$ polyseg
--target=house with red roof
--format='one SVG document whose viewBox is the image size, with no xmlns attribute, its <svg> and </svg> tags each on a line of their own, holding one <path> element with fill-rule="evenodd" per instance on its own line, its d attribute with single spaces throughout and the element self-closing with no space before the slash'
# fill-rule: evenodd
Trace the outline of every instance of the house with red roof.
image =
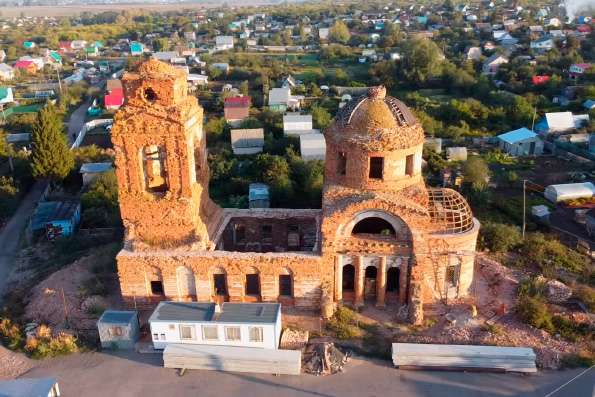
<svg viewBox="0 0 595 397">
<path fill-rule="evenodd" d="M 38 70 L 37 66 L 34 61 L 28 60 L 20 60 L 15 63 L 14 68 L 16 70 L 26 73 L 31 74 L 35 74 Z"/>
<path fill-rule="evenodd" d="M 104 98 L 104 105 L 107 110 L 117 110 L 123 105 L 124 101 L 124 93 L 122 85 L 120 80 L 115 79 L 107 80 L 106 87 L 107 92 Z"/>
<path fill-rule="evenodd" d="M 238 97 L 226 98 L 224 104 L 224 114 L 226 121 L 227 121 L 234 126 L 240 125 L 241 121 L 249 117 L 249 111 L 251 104 L 251 98 L 248 96 L 240 96 Z"/>
<path fill-rule="evenodd" d="M 550 76 L 544 75 L 537 75 L 532 77 L 532 83 L 535 85 L 541 85 L 546 83 L 550 80 Z"/>
</svg>

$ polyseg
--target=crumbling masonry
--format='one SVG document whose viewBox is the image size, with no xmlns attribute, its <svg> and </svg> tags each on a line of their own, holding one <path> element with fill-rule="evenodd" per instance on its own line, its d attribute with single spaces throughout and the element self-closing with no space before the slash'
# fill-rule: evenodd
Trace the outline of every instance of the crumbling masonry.
<svg viewBox="0 0 595 397">
<path fill-rule="evenodd" d="M 424 133 L 419 123 L 403 103 L 386 95 L 384 87 L 376 87 L 343 107 L 325 133 L 327 148 L 322 209 L 301 210 L 285 209 L 221 209 L 209 197 L 205 136 L 202 129 L 203 112 L 195 97 L 188 96 L 186 78 L 183 72 L 159 61 L 149 60 L 123 77 L 127 104 L 115 115 L 112 137 L 115 149 L 121 213 L 126 231 L 124 247 L 117 258 L 121 290 L 125 300 L 141 305 L 163 300 L 232 301 L 240 302 L 279 301 L 286 305 L 314 309 L 335 302 L 348 302 L 354 305 L 395 303 L 408 306 L 411 322 L 422 322 L 424 304 L 467 296 L 473 277 L 474 254 L 479 225 L 463 197 L 453 190 L 426 188 L 421 172 Z"/>
</svg>

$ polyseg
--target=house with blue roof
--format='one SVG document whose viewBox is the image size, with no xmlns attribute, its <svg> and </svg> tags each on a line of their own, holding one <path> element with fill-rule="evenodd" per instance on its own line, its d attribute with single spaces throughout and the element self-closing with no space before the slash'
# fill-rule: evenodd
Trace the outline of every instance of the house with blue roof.
<svg viewBox="0 0 595 397">
<path fill-rule="evenodd" d="M 543 154 L 543 142 L 539 135 L 525 127 L 496 136 L 500 147 L 505 152 L 513 156 L 537 156 Z"/>
</svg>

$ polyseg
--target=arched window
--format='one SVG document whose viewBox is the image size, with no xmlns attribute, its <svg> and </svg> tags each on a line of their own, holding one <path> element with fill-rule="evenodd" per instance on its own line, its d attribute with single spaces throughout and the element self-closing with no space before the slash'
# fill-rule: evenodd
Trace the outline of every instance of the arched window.
<svg viewBox="0 0 595 397">
<path fill-rule="evenodd" d="M 221 268 L 217 268 L 213 270 L 213 291 L 216 296 L 228 296 L 227 286 L 227 282 L 225 270 Z"/>
<path fill-rule="evenodd" d="M 343 291 L 354 291 L 355 269 L 353 265 L 349 264 L 344 266 L 343 265 L 342 274 L 342 287 Z"/>
<path fill-rule="evenodd" d="M 155 193 L 162 193 L 168 190 L 166 161 L 165 150 L 163 146 L 153 145 L 148 145 L 141 149 L 141 156 L 143 177 L 145 188 L 148 192 Z"/>
<path fill-rule="evenodd" d="M 386 236 L 390 236 L 394 237 L 396 234 L 395 230 L 391 224 L 384 219 L 377 217 L 369 217 L 361 220 L 354 226 L 352 230 L 352 234 L 373 234 Z"/>
<path fill-rule="evenodd" d="M 365 270 L 365 278 L 368 279 L 376 279 L 377 275 L 377 268 L 374 266 L 367 266 Z"/>
</svg>

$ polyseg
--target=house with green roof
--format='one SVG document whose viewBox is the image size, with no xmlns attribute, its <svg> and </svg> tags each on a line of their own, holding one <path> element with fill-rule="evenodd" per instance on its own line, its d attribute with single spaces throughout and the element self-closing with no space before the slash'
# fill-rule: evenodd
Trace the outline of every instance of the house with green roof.
<svg viewBox="0 0 595 397">
<path fill-rule="evenodd" d="M 23 43 L 23 47 L 26 49 L 32 49 L 36 47 L 36 46 L 35 42 L 30 41 L 26 41 Z"/>
<path fill-rule="evenodd" d="M 15 102 L 14 101 L 13 92 L 11 87 L 0 87 L 0 105 L 4 105 Z"/>
</svg>

